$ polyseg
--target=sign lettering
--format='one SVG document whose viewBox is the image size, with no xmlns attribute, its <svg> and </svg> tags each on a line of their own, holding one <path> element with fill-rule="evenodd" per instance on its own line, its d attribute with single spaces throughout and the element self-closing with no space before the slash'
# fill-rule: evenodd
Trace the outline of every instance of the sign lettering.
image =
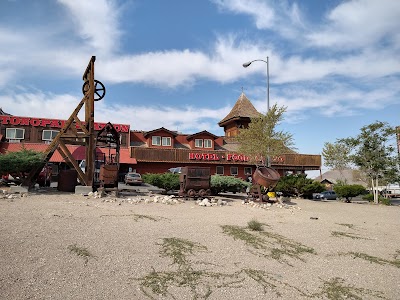
<svg viewBox="0 0 400 300">
<path fill-rule="evenodd" d="M 13 125 L 26 126 L 41 127 L 62 128 L 66 122 L 65 120 L 51 119 L 31 118 L 14 116 L 0 115 L 0 125 Z M 113 124 L 113 125 L 117 132 L 129 133 L 130 129 L 130 126 L 125 124 Z M 106 126 L 106 123 L 100 123 L 94 122 L 94 130 L 100 130 Z M 76 125 L 76 128 L 79 129 L 79 125 Z M 83 126 L 86 122 L 82 122 Z"/>
<path fill-rule="evenodd" d="M 195 153 L 189 153 L 189 159 L 192 160 L 214 161 L 219 161 L 221 156 L 221 158 L 227 160 L 225 161 L 241 162 L 245 162 L 249 161 L 249 157 L 242 154 L 232 154 L 222 155 L 214 153 L 201 153 L 197 152 Z"/>
</svg>

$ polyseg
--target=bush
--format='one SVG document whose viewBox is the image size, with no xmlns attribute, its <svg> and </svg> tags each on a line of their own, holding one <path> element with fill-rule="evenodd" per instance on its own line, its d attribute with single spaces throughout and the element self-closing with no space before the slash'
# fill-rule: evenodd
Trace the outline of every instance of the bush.
<svg viewBox="0 0 400 300">
<path fill-rule="evenodd" d="M 240 192 L 245 190 L 250 184 L 238 178 L 229 176 L 211 175 L 211 190 L 214 195 L 223 192 Z M 147 183 L 163 189 L 166 191 L 175 190 L 180 190 L 179 174 L 167 173 L 157 174 L 147 173 L 142 175 L 143 181 Z"/>
<path fill-rule="evenodd" d="M 391 205 L 391 200 L 390 198 L 386 198 L 380 195 L 378 195 L 378 202 L 384 205 Z M 374 200 L 374 198 L 373 194 L 369 193 L 371 194 L 367 194 L 362 197 L 363 200 L 368 200 L 366 201 L 373 202 Z"/>
<path fill-rule="evenodd" d="M 303 198 L 310 199 L 314 198 L 313 197 L 313 193 L 319 193 L 325 191 L 326 189 L 324 185 L 317 181 L 312 181 L 314 182 L 305 185 L 301 190 L 301 191 Z"/>
<path fill-rule="evenodd" d="M 312 198 L 312 194 L 321 192 L 325 190 L 325 186 L 320 183 L 311 179 L 307 178 L 305 174 L 289 174 L 291 175 L 282 176 L 279 180 L 275 188 L 275 191 L 280 192 L 286 197 L 298 196 L 301 195 L 305 198 Z"/>
<path fill-rule="evenodd" d="M 248 222 L 248 228 L 253 231 L 262 231 L 263 229 L 263 224 L 254 219 Z"/>
<path fill-rule="evenodd" d="M 365 188 L 361 185 L 348 185 L 342 184 L 344 185 L 335 185 L 334 191 L 338 194 L 338 196 L 346 199 L 346 202 L 350 202 L 352 197 L 355 197 L 364 193 L 365 192 Z"/>
<path fill-rule="evenodd" d="M 211 177 L 211 188 L 212 194 L 216 195 L 222 192 L 239 192 L 244 191 L 249 185 L 250 187 L 250 183 L 243 181 L 242 179 L 229 176 L 213 175 Z"/>
<path fill-rule="evenodd" d="M 175 190 L 179 190 L 180 186 L 179 179 L 179 174 L 168 173 L 156 174 L 147 173 L 143 175 L 142 176 L 144 182 L 155 186 L 163 189 L 166 191 Z"/>
</svg>

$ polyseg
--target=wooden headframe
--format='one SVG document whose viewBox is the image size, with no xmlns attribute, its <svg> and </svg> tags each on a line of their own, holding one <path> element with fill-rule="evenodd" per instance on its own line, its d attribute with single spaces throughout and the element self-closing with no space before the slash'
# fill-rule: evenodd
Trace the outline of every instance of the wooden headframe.
<svg viewBox="0 0 400 300">
<path fill-rule="evenodd" d="M 42 164 L 31 171 L 25 180 L 24 185 L 31 187 L 35 181 L 42 169 L 52 156 L 55 151 L 58 150 L 65 162 L 77 171 L 78 178 L 83 185 L 92 186 L 95 168 L 95 156 L 96 138 L 94 128 L 94 96 L 95 90 L 94 65 L 96 57 L 92 56 L 86 69 L 83 75 L 84 86 L 88 82 L 89 89 L 85 93 L 82 99 L 57 135 L 48 146 L 44 153 L 44 159 Z M 73 145 L 81 145 L 86 147 L 85 160 L 86 158 L 86 171 L 83 172 L 67 147 L 66 144 Z M 85 106 L 85 119 L 84 123 L 79 119 L 78 114 L 83 106 Z"/>
</svg>

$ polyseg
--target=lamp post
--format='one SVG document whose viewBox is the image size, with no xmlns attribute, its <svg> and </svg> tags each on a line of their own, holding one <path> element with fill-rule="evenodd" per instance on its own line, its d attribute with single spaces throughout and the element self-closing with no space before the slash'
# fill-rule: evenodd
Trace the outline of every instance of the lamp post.
<svg viewBox="0 0 400 300">
<path fill-rule="evenodd" d="M 269 92 L 269 57 L 267 56 L 266 60 L 260 59 L 253 60 L 245 63 L 244 62 L 242 66 L 245 68 L 249 67 L 253 62 L 260 61 L 266 63 L 267 67 L 267 111 L 268 113 L 270 109 Z M 267 167 L 271 167 L 271 163 L 269 155 L 268 154 L 266 158 L 267 160 Z"/>
<path fill-rule="evenodd" d="M 267 56 L 266 60 L 258 59 L 254 60 L 249 62 L 243 63 L 243 67 L 246 68 L 252 64 L 253 62 L 260 61 L 266 63 L 267 67 L 267 111 L 271 110 L 270 109 L 269 94 L 269 57 Z"/>
</svg>

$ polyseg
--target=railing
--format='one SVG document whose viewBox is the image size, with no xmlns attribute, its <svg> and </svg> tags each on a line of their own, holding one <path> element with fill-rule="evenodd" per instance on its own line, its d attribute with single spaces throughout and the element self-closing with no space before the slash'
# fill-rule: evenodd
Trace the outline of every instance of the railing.
<svg viewBox="0 0 400 300">
<path fill-rule="evenodd" d="M 227 164 L 243 164 L 247 165 L 251 164 L 246 156 L 238 154 L 234 152 L 224 151 L 209 151 L 205 150 L 201 151 L 197 150 L 175 149 L 143 148 L 139 147 L 131 147 L 131 157 L 135 158 L 138 162 L 162 162 L 191 163 Z M 321 167 L 321 155 L 295 154 L 285 154 L 272 158 L 272 167 L 279 167 L 280 166 L 284 167 L 288 166 L 300 168 L 304 166 L 309 168 L 318 169 Z"/>
</svg>

